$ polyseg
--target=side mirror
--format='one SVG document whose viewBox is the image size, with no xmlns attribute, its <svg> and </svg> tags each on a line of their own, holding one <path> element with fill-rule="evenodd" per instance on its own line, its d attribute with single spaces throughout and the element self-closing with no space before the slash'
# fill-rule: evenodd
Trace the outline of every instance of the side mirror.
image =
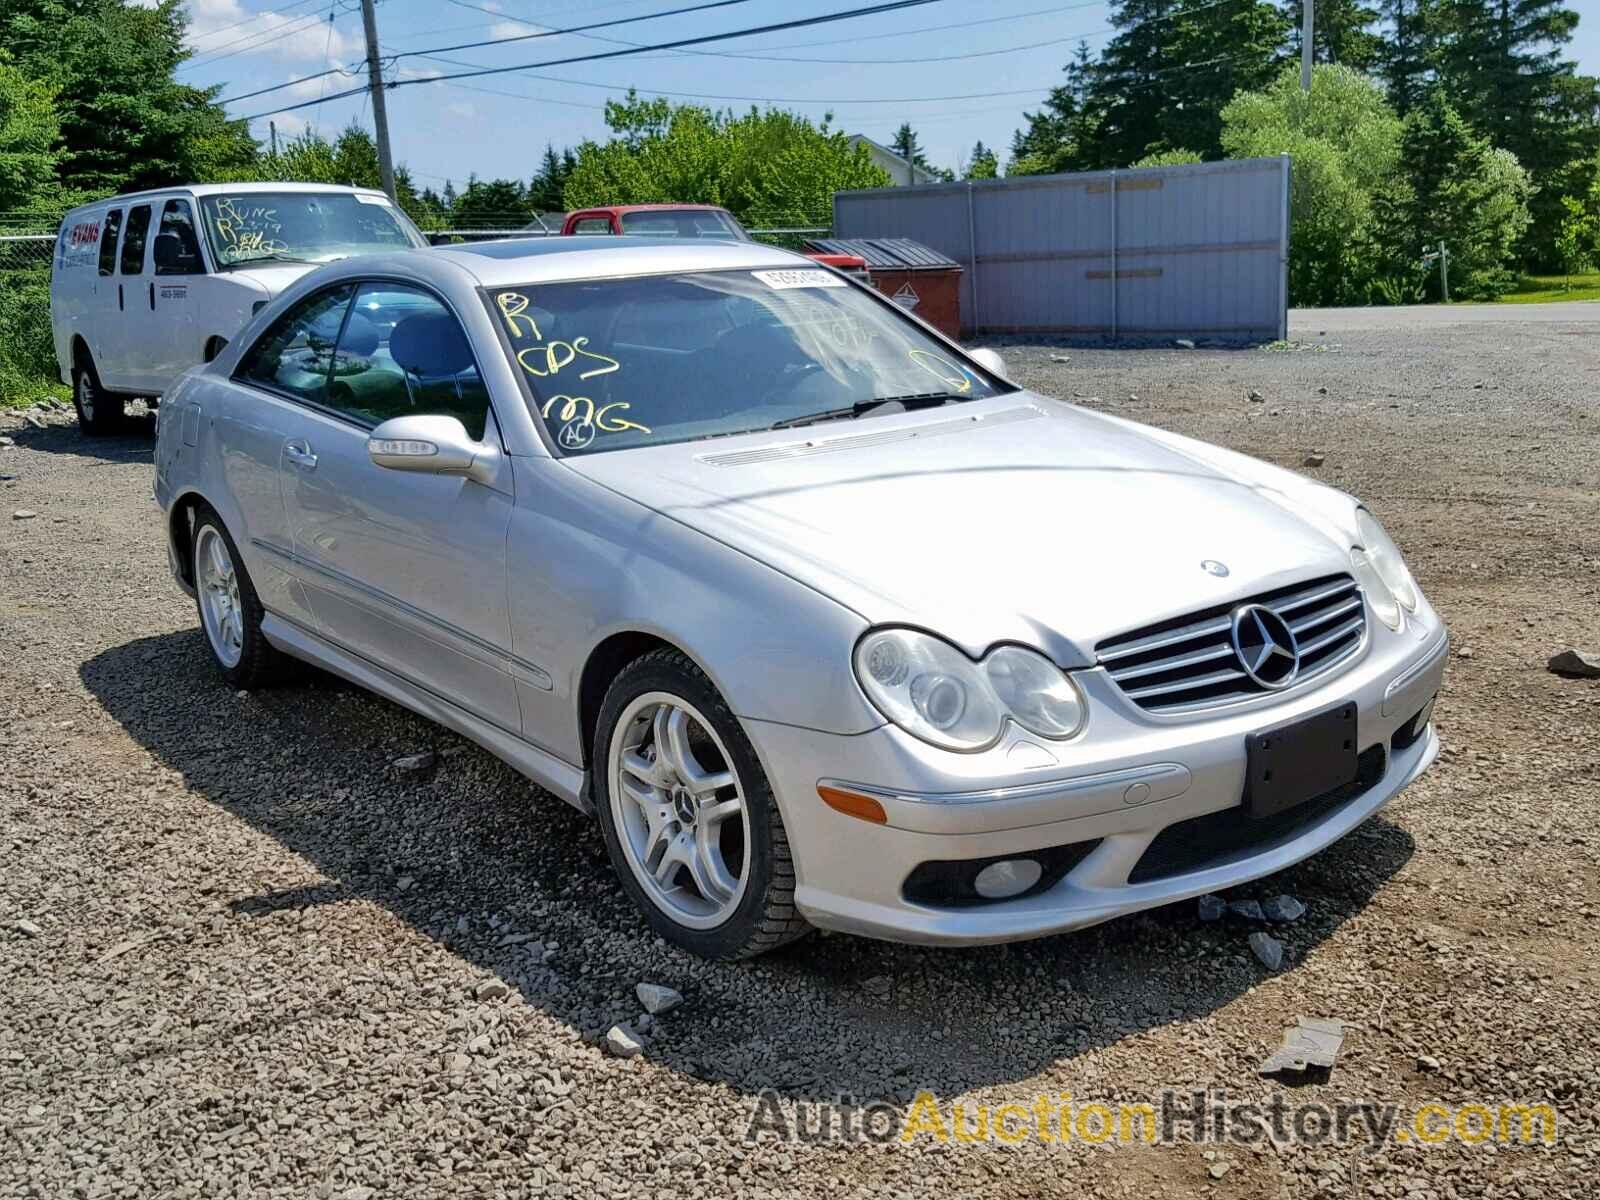
<svg viewBox="0 0 1600 1200">
<path fill-rule="evenodd" d="M 377 426 L 369 436 L 367 444 L 370 459 L 378 466 L 393 470 L 427 474 L 464 476 L 482 484 L 490 484 L 498 472 L 500 452 L 490 445 L 472 440 L 458 418 L 442 415 L 413 415 L 393 418 Z"/>
<path fill-rule="evenodd" d="M 986 347 L 974 349 L 968 352 L 970 357 L 990 372 L 1002 378 L 1007 378 L 1006 364 L 1002 356 L 995 350 Z"/>
</svg>

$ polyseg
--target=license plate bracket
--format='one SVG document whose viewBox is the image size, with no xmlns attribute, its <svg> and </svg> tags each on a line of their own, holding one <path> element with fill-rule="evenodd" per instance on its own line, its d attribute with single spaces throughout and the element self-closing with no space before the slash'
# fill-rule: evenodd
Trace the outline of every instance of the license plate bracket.
<svg viewBox="0 0 1600 1200">
<path fill-rule="evenodd" d="M 1358 773 L 1357 707 L 1352 701 L 1331 709 L 1247 736 L 1247 777 L 1243 805 L 1247 816 L 1258 820 L 1275 815 L 1356 780 Z"/>
</svg>

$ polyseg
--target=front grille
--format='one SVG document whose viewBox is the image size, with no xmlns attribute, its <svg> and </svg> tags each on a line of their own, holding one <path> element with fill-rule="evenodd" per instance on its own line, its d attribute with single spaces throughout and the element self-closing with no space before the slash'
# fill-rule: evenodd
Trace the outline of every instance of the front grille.
<svg viewBox="0 0 1600 1200">
<path fill-rule="evenodd" d="M 1383 746 L 1373 745 L 1359 755 L 1357 779 L 1265 819 L 1251 819 L 1239 805 L 1171 824 L 1155 837 L 1129 874 L 1129 884 L 1143 883 L 1214 867 L 1267 851 L 1286 842 L 1354 802 L 1382 779 L 1388 762 Z"/>
<path fill-rule="evenodd" d="M 1143 709 L 1163 713 L 1179 713 L 1270 693 L 1244 672 L 1232 645 L 1232 613 L 1242 605 L 1259 604 L 1276 612 L 1292 629 L 1301 654 L 1296 684 L 1327 671 L 1357 651 L 1365 632 L 1364 597 L 1352 576 L 1340 574 L 1309 581 L 1118 635 L 1097 645 L 1097 658 L 1123 692 Z"/>
</svg>

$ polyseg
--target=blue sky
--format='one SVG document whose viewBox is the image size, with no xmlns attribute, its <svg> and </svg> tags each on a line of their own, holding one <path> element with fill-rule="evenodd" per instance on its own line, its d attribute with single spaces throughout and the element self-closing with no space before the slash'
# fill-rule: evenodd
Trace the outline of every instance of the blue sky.
<svg viewBox="0 0 1600 1200">
<path fill-rule="evenodd" d="M 886 143 L 903 120 L 913 123 L 932 162 L 955 168 L 978 138 L 1004 152 L 1027 107 L 1035 107 L 1081 37 L 1098 49 L 1110 36 L 1105 2 L 1046 0 L 937 0 L 917 8 L 671 52 L 392 89 L 387 95 L 396 160 L 409 166 L 419 186 L 463 185 L 468 175 L 529 178 L 547 141 L 558 147 L 604 136 L 603 103 L 633 86 L 643 94 L 694 93 L 769 99 L 818 119 L 832 110 L 835 127 Z M 364 68 L 360 11 L 354 0 L 190 0 L 192 59 L 179 72 L 187 83 L 223 85 L 223 98 L 299 79 L 292 88 L 228 104 L 231 114 L 242 117 L 358 86 L 365 75 L 306 79 L 331 67 Z M 525 34 L 684 7 L 694 0 L 380 0 L 376 11 L 385 55 Z M 442 58 L 407 55 L 394 62 L 391 78 L 414 79 L 465 69 L 537 62 L 795 19 L 859 6 L 872 0 L 746 0 L 719 9 L 497 47 L 449 51 Z M 280 136 L 312 126 L 331 136 L 353 119 L 370 128 L 369 98 L 359 95 L 275 115 Z M 1600 2 L 1579 0 L 1580 31 L 1569 50 L 1586 72 L 1600 71 Z M 707 104 L 747 108 L 748 100 L 704 99 Z M 265 117 L 251 126 L 265 141 Z"/>
</svg>

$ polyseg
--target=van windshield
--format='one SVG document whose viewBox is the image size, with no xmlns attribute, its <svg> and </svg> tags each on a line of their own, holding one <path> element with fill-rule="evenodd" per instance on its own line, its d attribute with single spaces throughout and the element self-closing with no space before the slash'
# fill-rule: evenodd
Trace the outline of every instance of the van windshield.
<svg viewBox="0 0 1600 1200">
<path fill-rule="evenodd" d="M 805 265 L 779 269 L 731 270 L 535 284 L 492 290 L 487 297 L 532 408 L 561 454 L 584 454 L 879 415 L 974 400 L 1013 390 L 900 312 L 826 268 Z"/>
<path fill-rule="evenodd" d="M 406 217 L 384 199 L 351 193 L 265 192 L 205 196 L 200 201 L 203 223 L 216 260 L 223 268 L 257 261 L 324 262 L 357 254 L 418 247 L 424 244 Z"/>
</svg>

